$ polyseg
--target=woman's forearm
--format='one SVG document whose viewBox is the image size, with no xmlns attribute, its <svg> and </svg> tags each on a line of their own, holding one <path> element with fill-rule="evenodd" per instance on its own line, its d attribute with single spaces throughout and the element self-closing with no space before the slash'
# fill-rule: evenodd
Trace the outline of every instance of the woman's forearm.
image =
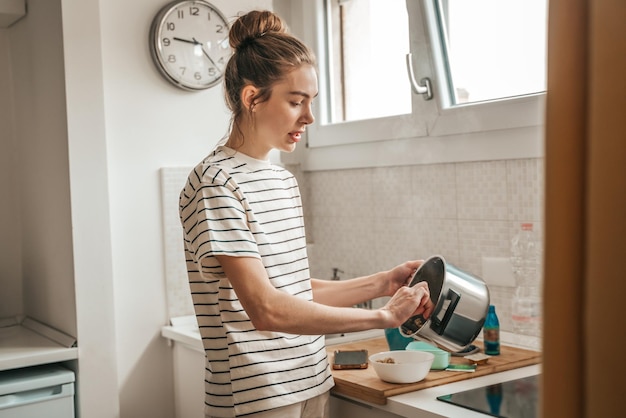
<svg viewBox="0 0 626 418">
<path fill-rule="evenodd" d="M 336 303 L 335 307 L 316 301 L 315 289 L 313 289 L 314 301 L 296 297 L 273 287 L 270 283 L 265 268 L 259 259 L 242 257 L 217 256 L 242 306 L 255 327 L 259 330 L 306 334 L 324 334 L 359 331 L 369 329 L 382 328 L 397 321 L 396 315 L 388 310 L 372 310 L 348 308 L 353 305 L 352 301 L 368 297 L 375 292 L 376 277 L 356 279 L 355 283 L 333 282 L 334 286 L 319 286 L 324 300 Z M 346 293 L 343 297 L 348 303 L 340 303 L 342 293 Z M 362 296 L 358 298 L 349 294 L 353 291 Z M 331 295 L 334 288 L 335 295 Z"/>
<path fill-rule="evenodd" d="M 255 312 L 250 312 L 254 324 L 257 329 L 298 334 L 322 334 L 354 332 L 372 329 L 379 329 L 391 326 L 394 320 L 392 313 L 384 309 L 372 310 L 330 306 L 293 297 L 278 291 L 266 299 L 269 303 L 264 306 L 256 306 L 259 310 Z"/>
<path fill-rule="evenodd" d="M 315 302 L 329 306 L 344 307 L 349 307 L 378 297 L 385 296 L 384 289 L 386 289 L 386 284 L 381 276 L 384 273 L 377 273 L 372 275 L 346 280 L 334 281 L 328 280 L 312 279 L 313 298 Z"/>
<path fill-rule="evenodd" d="M 254 304 L 247 310 L 257 329 L 306 334 L 323 334 L 362 331 L 362 330 L 387 328 L 400 326 L 411 315 L 423 313 L 427 319 L 433 309 L 426 286 L 419 285 L 412 288 L 406 287 L 399 288 L 383 308 L 375 309 L 360 309 L 349 307 L 337 307 L 309 301 L 291 296 L 270 287 L 265 288 L 265 294 L 260 295 L 263 302 Z"/>
</svg>

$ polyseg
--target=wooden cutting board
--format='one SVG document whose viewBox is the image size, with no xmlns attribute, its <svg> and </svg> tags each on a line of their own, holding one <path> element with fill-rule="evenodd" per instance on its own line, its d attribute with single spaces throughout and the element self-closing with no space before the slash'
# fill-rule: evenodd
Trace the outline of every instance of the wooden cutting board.
<svg viewBox="0 0 626 418">
<path fill-rule="evenodd" d="M 426 378 L 419 382 L 408 384 L 398 384 L 388 383 L 380 380 L 371 365 L 367 369 L 345 370 L 332 370 L 335 382 L 334 393 L 342 394 L 373 403 L 382 405 L 386 404 L 388 397 L 472 378 L 540 363 L 542 358 L 540 352 L 507 346 L 501 346 L 501 354 L 490 358 L 486 364 L 478 365 L 475 372 L 457 372 L 441 370 L 430 371 Z M 385 337 L 326 347 L 330 362 L 332 361 L 335 350 L 350 350 L 367 349 L 369 355 L 389 350 Z M 469 364 L 469 361 L 461 357 L 451 356 L 450 363 L 455 364 Z M 481 342 L 477 341 L 473 344 L 483 349 Z"/>
</svg>

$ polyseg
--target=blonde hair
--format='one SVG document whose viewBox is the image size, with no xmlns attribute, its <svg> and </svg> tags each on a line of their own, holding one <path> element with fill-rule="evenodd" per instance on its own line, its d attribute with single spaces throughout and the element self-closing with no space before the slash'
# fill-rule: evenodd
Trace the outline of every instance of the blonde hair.
<svg viewBox="0 0 626 418">
<path fill-rule="evenodd" d="M 279 16 L 270 11 L 252 11 L 240 17 L 233 23 L 229 33 L 229 45 L 234 52 L 227 64 L 224 76 L 224 91 L 226 104 L 232 113 L 231 124 L 231 129 L 237 129 L 242 134 L 239 123 L 245 110 L 241 98 L 242 89 L 247 85 L 254 85 L 259 91 L 252 101 L 253 105 L 266 101 L 270 98 L 273 85 L 284 78 L 286 74 L 306 64 L 316 67 L 315 57 L 311 50 L 300 40 L 288 33 L 288 29 Z"/>
</svg>

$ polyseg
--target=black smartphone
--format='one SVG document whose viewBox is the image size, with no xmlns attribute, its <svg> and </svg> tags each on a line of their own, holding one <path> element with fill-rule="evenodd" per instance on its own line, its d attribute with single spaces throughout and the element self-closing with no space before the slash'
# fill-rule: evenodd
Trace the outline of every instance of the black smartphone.
<svg viewBox="0 0 626 418">
<path fill-rule="evenodd" d="M 334 369 L 364 369 L 368 367 L 368 351 L 364 349 L 360 350 L 339 350 L 335 351 L 332 365 Z"/>
</svg>

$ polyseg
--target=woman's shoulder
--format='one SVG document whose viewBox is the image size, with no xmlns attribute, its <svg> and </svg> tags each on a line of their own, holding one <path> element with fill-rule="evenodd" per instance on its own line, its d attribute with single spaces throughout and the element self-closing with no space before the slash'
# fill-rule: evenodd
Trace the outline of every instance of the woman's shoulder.
<svg viewBox="0 0 626 418">
<path fill-rule="evenodd" d="M 233 170 L 238 164 L 232 155 L 229 155 L 219 148 L 218 148 L 213 151 L 195 166 L 189 175 L 189 179 L 191 183 L 219 184 L 223 183 L 224 177 L 228 178 Z"/>
<path fill-rule="evenodd" d="M 202 195 L 217 187 L 224 186 L 228 187 L 228 184 L 233 182 L 231 172 L 234 165 L 231 156 L 226 155 L 218 149 L 213 151 L 195 166 L 189 173 L 185 184 L 181 192 L 181 198 L 191 199 L 195 196 L 202 190 Z"/>
</svg>

